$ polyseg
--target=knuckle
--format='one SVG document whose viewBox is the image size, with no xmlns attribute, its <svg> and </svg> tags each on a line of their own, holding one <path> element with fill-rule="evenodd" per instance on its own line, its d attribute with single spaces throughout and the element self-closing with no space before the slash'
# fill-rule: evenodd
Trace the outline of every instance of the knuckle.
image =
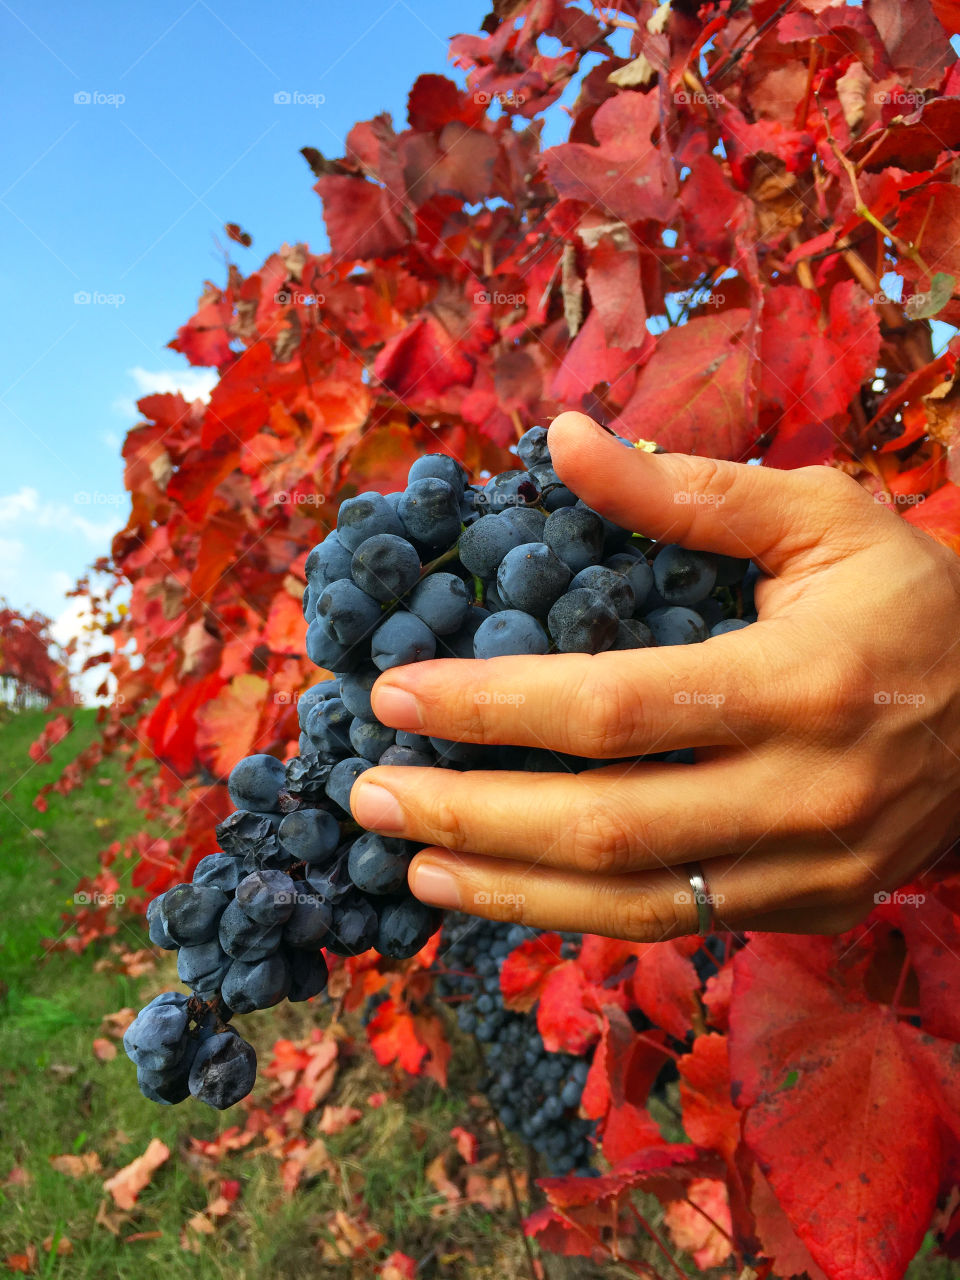
<svg viewBox="0 0 960 1280">
<path fill-rule="evenodd" d="M 638 701 L 624 683 L 605 677 L 599 669 L 600 664 L 595 664 L 589 677 L 583 680 L 572 703 L 576 708 L 576 714 L 571 723 L 569 746 L 576 752 L 594 759 L 615 758 L 628 752 L 636 737 L 638 716 Z"/>
<path fill-rule="evenodd" d="M 659 897 L 644 890 L 631 888 L 616 901 L 614 928 L 610 936 L 623 937 L 631 941 L 652 942 L 692 931 L 680 917 L 676 903 Z"/>
<path fill-rule="evenodd" d="M 628 869 L 635 839 L 623 818 L 606 799 L 593 798 L 586 801 L 575 819 L 572 834 L 574 862 L 579 869 L 602 874 L 617 874 Z"/>
<path fill-rule="evenodd" d="M 422 825 L 432 841 L 439 846 L 462 851 L 465 847 L 465 835 L 462 821 L 458 813 L 458 806 L 452 797 L 438 796 L 430 813 L 423 816 Z"/>
<path fill-rule="evenodd" d="M 876 800 L 869 788 L 848 780 L 827 794 L 820 802 L 818 816 L 829 830 L 841 836 L 852 837 L 859 835 L 876 816 Z"/>
</svg>

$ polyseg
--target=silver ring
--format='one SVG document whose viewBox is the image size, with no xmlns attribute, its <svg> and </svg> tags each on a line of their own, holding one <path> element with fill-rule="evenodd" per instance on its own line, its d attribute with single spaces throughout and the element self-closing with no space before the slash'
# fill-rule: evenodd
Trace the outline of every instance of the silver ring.
<svg viewBox="0 0 960 1280">
<path fill-rule="evenodd" d="M 713 931 L 714 917 L 714 910 L 701 865 L 697 862 L 688 864 L 687 871 L 697 910 L 698 924 L 698 932 L 700 936 L 705 937 Z"/>
</svg>

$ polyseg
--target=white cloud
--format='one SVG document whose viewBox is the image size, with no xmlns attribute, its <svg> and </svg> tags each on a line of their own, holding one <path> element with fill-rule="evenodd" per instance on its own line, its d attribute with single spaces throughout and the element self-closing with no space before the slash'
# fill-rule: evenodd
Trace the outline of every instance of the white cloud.
<svg viewBox="0 0 960 1280">
<path fill-rule="evenodd" d="M 65 534 L 79 533 L 92 544 L 105 550 L 113 536 L 122 523 L 128 498 L 125 492 L 107 493 L 83 491 L 74 496 L 74 502 L 81 510 L 73 510 L 64 503 L 42 502 L 38 490 L 29 486 L 23 486 L 15 493 L 0 496 L 0 524 L 13 523 L 22 528 L 57 529 Z M 92 520 L 80 512 L 88 509 L 95 510 L 110 516 L 102 521 Z"/>
<path fill-rule="evenodd" d="M 0 565 L 6 568 L 15 563 L 19 563 L 22 559 L 25 548 L 22 541 L 10 539 L 0 538 Z"/>
<path fill-rule="evenodd" d="M 126 419 L 137 419 L 136 400 L 146 395 L 153 394 L 180 392 L 189 403 L 197 399 L 207 400 L 218 379 L 216 371 L 208 369 L 190 368 L 179 370 L 148 370 L 138 366 L 126 371 L 137 387 L 134 395 L 116 398 L 112 407 Z"/>
</svg>

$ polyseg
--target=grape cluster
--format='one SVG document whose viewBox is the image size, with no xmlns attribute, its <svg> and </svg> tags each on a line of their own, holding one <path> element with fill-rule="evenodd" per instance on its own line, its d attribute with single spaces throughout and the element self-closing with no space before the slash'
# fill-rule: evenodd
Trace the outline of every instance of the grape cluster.
<svg viewBox="0 0 960 1280">
<path fill-rule="evenodd" d="M 551 1174 L 593 1174 L 591 1166 L 593 1123 L 579 1116 L 578 1109 L 589 1070 L 588 1058 L 548 1052 L 538 1031 L 535 1013 L 520 1014 L 505 1010 L 500 985 L 500 969 L 509 952 L 532 935 L 526 927 L 450 914 L 445 919 L 439 954 L 436 991 L 456 1004 L 460 1030 L 474 1034 L 481 1043 L 487 1074 L 480 1087 L 492 1104 L 502 1124 L 543 1154 Z M 575 953 L 579 940 L 577 935 L 565 935 L 565 950 Z"/>
<path fill-rule="evenodd" d="M 347 809 L 351 780 L 339 777 L 337 755 L 312 752 L 283 763 L 267 754 L 247 757 L 232 770 L 227 786 L 235 811 L 217 826 L 219 851 L 199 860 L 190 883 L 177 884 L 148 904 L 147 919 L 152 943 L 177 953 L 178 975 L 193 994 L 163 993 L 142 1010 L 126 1034 L 125 1048 L 137 1067 L 141 1091 L 151 1100 L 172 1105 L 191 1095 L 222 1110 L 249 1094 L 257 1075 L 254 1049 L 227 1025 L 235 1014 L 313 998 L 326 988 L 327 967 L 323 949 L 338 955 L 355 955 L 374 947 L 393 958 L 407 958 L 421 948 L 439 924 L 439 913 L 414 899 L 406 887 L 406 869 L 413 846 L 358 830 Z M 302 702 L 309 706 L 323 695 L 319 685 Z"/>
<path fill-rule="evenodd" d="M 699 642 L 753 622 L 752 592 L 756 571 L 749 561 L 667 545 L 656 545 L 599 515 L 562 484 L 550 461 L 545 428 L 535 427 L 524 433 L 516 448 L 525 468 L 502 472 L 483 484 L 472 484 L 454 459 L 440 454 L 420 457 L 409 470 L 407 488 L 392 494 L 362 493 L 340 505 L 337 528 L 308 554 L 303 608 L 308 624 L 305 649 L 311 660 L 337 677 L 309 691 L 300 706 L 301 752 L 318 752 L 322 759 L 338 758 L 327 791 L 346 809 L 353 780 L 373 764 L 547 771 L 584 769 L 598 762 L 536 750 L 472 744 L 390 729 L 376 721 L 369 695 L 378 675 L 395 666 L 441 657 L 484 658 L 516 654 L 587 653 Z"/>
<path fill-rule="evenodd" d="M 147 915 L 152 942 L 178 952 L 178 973 L 193 996 L 167 994 L 146 1007 L 129 1030 L 127 1048 L 146 1096 L 169 1103 L 191 1094 L 218 1107 L 230 1106 L 248 1093 L 256 1073 L 253 1049 L 228 1025 L 233 1015 L 312 997 L 324 990 L 327 972 L 323 951 L 352 956 L 373 948 L 388 957 L 406 959 L 419 951 L 440 923 L 440 913 L 415 899 L 407 887 L 407 869 L 416 844 L 359 830 L 350 813 L 350 793 L 356 779 L 375 764 L 571 772 L 609 763 L 536 749 L 472 744 L 395 730 L 377 722 L 370 694 L 378 675 L 395 666 L 437 657 L 484 658 L 513 654 L 590 653 L 697 642 L 749 624 L 756 571 L 748 561 L 650 542 L 610 522 L 563 485 L 551 463 L 545 428 L 533 427 L 517 443 L 522 466 L 473 485 L 455 459 L 429 454 L 414 462 L 402 493 L 365 492 L 342 503 L 335 529 L 306 557 L 306 655 L 332 675 L 299 696 L 300 754 L 287 762 L 262 754 L 239 761 L 227 784 L 235 811 L 217 827 L 219 851 L 200 860 L 190 883 L 177 884 L 151 903 Z M 504 1059 L 500 1085 L 505 1099 L 522 1087 L 574 1092 L 573 1078 L 560 1080 L 556 1056 L 534 1060 L 534 1041 L 497 1003 L 497 991 L 484 989 L 465 1016 Z M 544 1135 L 557 1104 L 522 1106 L 521 1132 L 561 1165 L 580 1158 L 564 1147 L 561 1160 Z M 689 762 L 691 752 L 672 752 L 664 759 Z M 495 987 L 492 969 L 481 978 Z"/>
</svg>

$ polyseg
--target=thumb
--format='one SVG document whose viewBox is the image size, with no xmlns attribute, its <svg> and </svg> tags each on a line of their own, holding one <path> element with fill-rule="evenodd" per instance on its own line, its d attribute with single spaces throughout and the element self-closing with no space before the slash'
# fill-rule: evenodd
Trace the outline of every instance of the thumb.
<svg viewBox="0 0 960 1280">
<path fill-rule="evenodd" d="M 831 467 L 815 466 L 786 471 L 685 454 L 654 454 L 626 447 L 586 415 L 571 411 L 560 414 L 549 427 L 548 442 L 553 464 L 562 481 L 586 503 L 619 525 L 655 539 L 756 561 L 766 573 L 775 574 L 811 555 L 822 563 L 825 552 L 835 541 L 837 551 L 846 553 L 873 540 L 877 521 L 887 515 L 854 480 Z"/>
</svg>

